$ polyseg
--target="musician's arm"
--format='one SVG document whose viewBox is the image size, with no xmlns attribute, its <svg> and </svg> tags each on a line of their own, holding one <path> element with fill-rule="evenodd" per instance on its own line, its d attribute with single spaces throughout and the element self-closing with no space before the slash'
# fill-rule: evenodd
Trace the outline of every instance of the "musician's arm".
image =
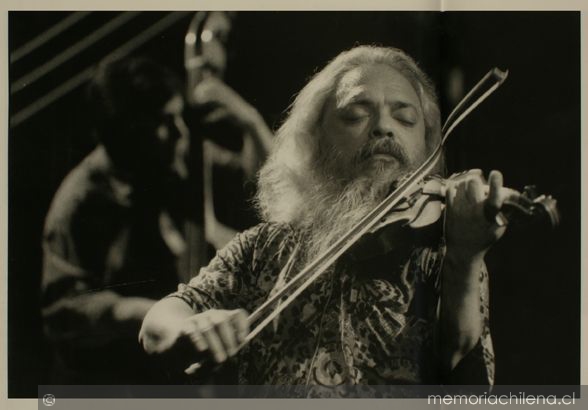
<svg viewBox="0 0 588 410">
<path fill-rule="evenodd" d="M 472 171 L 471 177 L 448 188 L 445 227 L 445 234 L 447 249 L 441 275 L 440 332 L 440 348 L 442 371 L 450 381 L 465 384 L 474 384 L 491 382 L 492 369 L 488 369 L 488 363 L 484 358 L 492 355 L 487 326 L 488 318 L 487 279 L 484 258 L 491 245 L 499 239 L 504 232 L 504 228 L 487 219 L 486 209 L 500 209 L 503 199 L 499 196 L 502 185 L 502 175 L 494 170 L 489 177 L 489 195 L 484 193 L 480 171 Z M 463 367 L 472 367 L 471 363 L 477 361 L 479 370 L 486 368 L 486 381 L 474 380 L 459 380 L 454 375 L 463 372 Z M 475 355 L 478 360 L 472 360 Z"/>
<path fill-rule="evenodd" d="M 488 312 L 488 275 L 483 261 L 477 260 L 463 261 L 454 255 L 448 253 L 445 258 L 442 274 L 440 313 L 440 327 L 439 348 L 441 356 L 441 362 L 444 384 L 492 384 L 494 369 L 492 344 L 490 334 Z M 455 277 L 467 277 L 465 281 L 455 281 Z"/>
<path fill-rule="evenodd" d="M 153 305 L 144 318 L 139 335 L 139 340 L 145 350 L 149 354 L 160 354 L 172 348 L 180 334 L 184 320 L 197 313 L 185 302 L 181 298 L 169 297 L 159 301 Z"/>
<path fill-rule="evenodd" d="M 258 236 L 259 228 L 254 228 L 236 236 L 225 248 L 220 251 L 207 267 L 201 269 L 199 274 L 187 284 L 180 284 L 177 292 L 156 303 L 146 316 L 140 332 L 139 339 L 146 352 L 150 354 L 178 357 L 185 367 L 194 362 L 193 358 L 199 352 L 210 351 L 217 362 L 221 362 L 233 354 L 238 343 L 242 342 L 248 332 L 246 312 L 240 308 L 245 304 L 244 300 L 252 295 L 246 283 L 256 283 L 251 278 L 253 248 Z"/>
</svg>

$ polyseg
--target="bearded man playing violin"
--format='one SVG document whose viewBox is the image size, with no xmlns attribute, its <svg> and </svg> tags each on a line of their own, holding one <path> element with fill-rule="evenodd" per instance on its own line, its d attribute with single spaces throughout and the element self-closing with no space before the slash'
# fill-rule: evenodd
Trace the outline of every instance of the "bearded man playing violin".
<svg viewBox="0 0 588 410">
<path fill-rule="evenodd" d="M 437 384 L 441 383 L 492 384 L 494 360 L 488 322 L 488 276 L 483 259 L 491 245 L 501 237 L 505 228 L 487 218 L 486 209 L 500 210 L 502 179 L 500 172 L 491 172 L 486 190 L 481 172 L 473 171 L 447 185 L 445 211 L 439 233 L 422 239 L 410 234 L 394 238 L 395 244 L 381 252 L 359 252 L 347 252 L 254 338 L 246 339 L 251 327 L 247 316 L 365 216 L 390 193 L 391 186 L 420 165 L 439 142 L 441 133 L 439 108 L 432 83 L 411 58 L 398 49 L 361 46 L 340 54 L 310 81 L 297 96 L 288 117 L 277 133 L 277 142 L 259 177 L 258 207 L 265 222 L 236 236 L 190 283 L 180 285 L 177 292 L 157 303 L 145 318 L 139 339 L 148 353 L 162 357 L 187 345 L 191 348 L 182 357 L 184 369 L 207 354 L 216 362 L 237 361 L 238 383 L 274 385 Z"/>
</svg>

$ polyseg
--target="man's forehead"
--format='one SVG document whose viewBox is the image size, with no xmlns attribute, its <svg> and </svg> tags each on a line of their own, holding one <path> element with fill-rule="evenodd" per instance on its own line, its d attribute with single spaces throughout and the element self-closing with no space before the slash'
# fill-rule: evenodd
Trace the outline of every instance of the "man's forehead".
<svg viewBox="0 0 588 410">
<path fill-rule="evenodd" d="M 345 105 L 355 100 L 369 90 L 371 84 L 379 88 L 382 85 L 376 81 L 383 77 L 394 80 L 394 83 L 402 85 L 405 96 L 416 97 L 418 101 L 418 96 L 409 80 L 397 70 L 385 64 L 373 64 L 356 67 L 348 71 L 340 78 L 335 91 L 335 98 L 337 106 Z"/>
<path fill-rule="evenodd" d="M 336 102 L 341 103 L 345 100 L 350 100 L 354 98 L 363 91 L 363 87 L 359 86 L 366 75 L 364 67 L 357 67 L 347 72 L 342 76 L 337 85 L 335 93 Z"/>
</svg>

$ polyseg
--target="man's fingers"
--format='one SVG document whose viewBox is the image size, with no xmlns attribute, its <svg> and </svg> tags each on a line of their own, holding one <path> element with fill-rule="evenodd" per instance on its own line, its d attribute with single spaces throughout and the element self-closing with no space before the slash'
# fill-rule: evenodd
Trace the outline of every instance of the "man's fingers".
<svg viewBox="0 0 588 410">
<path fill-rule="evenodd" d="M 503 177 L 500 171 L 494 170 L 490 172 L 489 179 L 489 191 L 487 201 L 488 205 L 493 208 L 497 210 L 501 209 L 502 203 L 502 197 L 500 193 L 503 186 Z"/>
<path fill-rule="evenodd" d="M 244 342 L 249 331 L 249 326 L 247 318 L 247 313 L 241 309 L 230 311 L 213 309 L 193 316 L 186 321 L 181 331 L 182 338 L 189 341 L 192 346 L 199 352 L 209 351 L 213 357 L 215 362 L 219 363 L 223 362 L 230 356 L 235 355 L 238 351 L 239 345 Z"/>
<path fill-rule="evenodd" d="M 223 315 L 217 319 L 215 324 L 217 331 L 217 333 L 224 347 L 226 352 L 231 356 L 235 354 L 237 350 L 237 341 L 234 328 L 229 320 L 228 315 Z"/>
<path fill-rule="evenodd" d="M 489 183 L 488 196 L 484 204 L 484 214 L 487 220 L 500 226 L 506 225 L 507 221 L 502 214 L 499 213 L 504 199 L 501 191 L 503 184 L 503 179 L 502 174 L 498 171 L 492 171 L 489 176 Z"/>
<path fill-rule="evenodd" d="M 215 78 L 211 78 L 203 81 L 195 87 L 192 93 L 193 99 L 197 104 L 216 103 L 220 105 L 230 105 L 233 103 L 240 102 L 243 98 L 223 82 Z"/>
<path fill-rule="evenodd" d="M 203 322 L 200 329 L 208 344 L 210 351 L 213 356 L 215 361 L 218 363 L 220 363 L 227 359 L 227 354 L 215 327 L 213 323 L 209 320 Z"/>
<path fill-rule="evenodd" d="M 480 169 L 472 169 L 468 171 L 466 175 L 469 177 L 478 178 L 483 178 L 483 171 Z"/>
<path fill-rule="evenodd" d="M 481 177 L 475 177 L 468 180 L 467 184 L 468 200 L 473 204 L 480 202 L 484 200 L 484 191 Z"/>
<path fill-rule="evenodd" d="M 185 325 L 182 331 L 183 335 L 189 339 L 191 343 L 199 352 L 203 352 L 208 349 L 208 345 L 203 335 L 202 334 L 197 322 L 192 317 Z"/>
<path fill-rule="evenodd" d="M 188 335 L 192 343 L 196 348 L 199 352 L 203 352 L 207 350 L 209 347 L 207 342 L 205 338 L 200 329 L 195 329 L 197 330 L 193 332 Z"/>
<path fill-rule="evenodd" d="M 229 116 L 229 111 L 225 108 L 216 108 L 211 112 L 204 117 L 203 122 L 208 123 L 214 123 L 219 121 Z"/>
<path fill-rule="evenodd" d="M 249 333 L 249 324 L 247 319 L 247 315 L 245 311 L 241 309 L 233 310 L 233 311 L 229 312 L 233 325 L 236 330 L 237 337 L 239 343 L 243 343 Z"/>
<path fill-rule="evenodd" d="M 459 208 L 463 206 L 467 203 L 468 199 L 468 188 L 469 180 L 464 180 L 455 184 L 454 186 L 453 205 Z"/>
<path fill-rule="evenodd" d="M 192 94 L 194 101 L 198 104 L 202 104 L 216 100 L 219 93 L 220 85 L 220 81 L 215 78 L 211 77 L 206 79 L 202 81 L 193 89 Z"/>
</svg>

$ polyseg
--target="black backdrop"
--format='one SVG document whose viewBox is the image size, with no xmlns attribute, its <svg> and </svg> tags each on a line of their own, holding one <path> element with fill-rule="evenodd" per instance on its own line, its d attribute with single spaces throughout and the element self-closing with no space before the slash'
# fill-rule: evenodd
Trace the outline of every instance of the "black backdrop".
<svg viewBox="0 0 588 410">
<path fill-rule="evenodd" d="M 535 183 L 540 191 L 556 196 L 563 218 L 560 228 L 552 232 L 540 224 L 508 232 L 487 257 L 491 276 L 491 322 L 497 358 L 497 384 L 578 384 L 580 375 L 580 23 L 579 12 L 496 12 L 414 13 L 372 12 L 241 12 L 237 16 L 231 41 L 227 82 L 258 108 L 272 128 L 278 125 L 294 93 L 300 89 L 315 70 L 343 50 L 357 44 L 379 44 L 400 47 L 416 58 L 438 84 L 445 116 L 452 103 L 444 92 L 454 68 L 461 72 L 467 90 L 492 66 L 511 70 L 507 82 L 457 129 L 448 145 L 448 164 L 450 172 L 473 168 L 502 170 L 506 185 L 520 190 L 526 184 Z M 42 336 L 39 303 L 42 225 L 50 200 L 62 178 L 94 145 L 87 123 L 83 87 L 79 87 L 25 122 L 9 129 L 8 356 L 9 397 L 36 397 L 38 384 L 47 383 L 50 352 Z M 146 12 L 33 85 L 10 97 L 11 116 L 47 91 L 106 54 L 111 47 L 139 27 L 161 17 L 164 13 Z M 10 66 L 11 83 L 118 13 L 99 11 L 31 55 Z M 187 16 L 139 49 L 140 53 L 153 57 L 183 75 L 183 38 L 191 15 Z M 64 12 L 11 12 L 9 16 L 9 48 L 14 50 L 69 14 Z"/>
</svg>

